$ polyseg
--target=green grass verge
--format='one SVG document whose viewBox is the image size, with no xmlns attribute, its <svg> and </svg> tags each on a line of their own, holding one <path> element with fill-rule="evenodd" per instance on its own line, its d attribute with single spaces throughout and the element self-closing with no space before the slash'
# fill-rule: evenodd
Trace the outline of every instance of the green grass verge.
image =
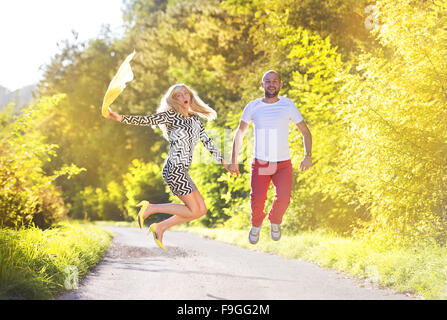
<svg viewBox="0 0 447 320">
<path fill-rule="evenodd" d="M 292 236 L 283 235 L 280 241 L 276 242 L 270 239 L 269 226 L 264 226 L 258 244 L 252 246 L 248 241 L 248 230 L 210 229 L 183 225 L 175 227 L 175 231 L 184 231 L 196 233 L 207 237 L 252 250 L 272 253 L 287 258 L 311 261 L 323 267 L 337 270 L 355 276 L 364 278 L 380 286 L 391 288 L 399 292 L 408 293 L 427 299 L 447 299 L 447 249 L 442 247 L 406 248 L 394 248 L 380 249 L 362 241 L 330 235 L 319 232 L 307 232 Z"/>
<path fill-rule="evenodd" d="M 99 262 L 110 244 L 112 235 L 102 227 L 78 222 L 64 222 L 44 231 L 37 228 L 29 228 L 21 230 L 0 229 L 0 299 L 53 299 L 55 295 L 61 293 L 68 288 L 76 286 L 76 279 L 80 280 L 89 270 Z"/>
</svg>

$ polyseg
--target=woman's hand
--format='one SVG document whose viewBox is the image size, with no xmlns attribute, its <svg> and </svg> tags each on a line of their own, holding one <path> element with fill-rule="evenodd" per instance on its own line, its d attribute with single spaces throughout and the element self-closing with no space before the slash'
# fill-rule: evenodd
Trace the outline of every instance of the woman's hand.
<svg viewBox="0 0 447 320">
<path fill-rule="evenodd" d="M 121 122 L 123 118 L 122 117 L 122 116 L 115 112 L 113 112 L 109 107 L 108 111 L 109 109 L 109 115 L 105 118 L 116 121 Z"/>
</svg>

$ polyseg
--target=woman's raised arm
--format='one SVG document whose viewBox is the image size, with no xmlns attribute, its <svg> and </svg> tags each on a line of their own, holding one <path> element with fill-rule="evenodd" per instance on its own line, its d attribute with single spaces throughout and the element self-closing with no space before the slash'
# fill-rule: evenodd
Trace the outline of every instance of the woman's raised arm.
<svg viewBox="0 0 447 320">
<path fill-rule="evenodd" d="M 162 112 L 149 115 L 140 116 L 138 115 L 121 115 L 109 109 L 109 114 L 106 118 L 127 124 L 147 126 L 152 126 L 154 125 L 170 123 L 170 118 L 169 111 Z"/>
</svg>

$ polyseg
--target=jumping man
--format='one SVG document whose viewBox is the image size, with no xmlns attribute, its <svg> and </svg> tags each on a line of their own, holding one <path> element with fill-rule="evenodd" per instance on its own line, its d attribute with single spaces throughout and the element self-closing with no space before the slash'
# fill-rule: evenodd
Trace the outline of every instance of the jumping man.
<svg viewBox="0 0 447 320">
<path fill-rule="evenodd" d="M 275 189 L 275 198 L 268 216 L 271 227 L 271 238 L 276 241 L 280 239 L 282 218 L 289 205 L 290 201 L 293 178 L 292 173 L 292 166 L 288 142 L 290 121 L 294 122 L 302 135 L 304 144 L 304 157 L 300 165 L 300 171 L 308 170 L 312 165 L 311 153 L 312 149 L 312 136 L 300 112 L 291 99 L 278 95 L 279 91 L 283 84 L 279 75 L 276 71 L 270 70 L 263 75 L 261 85 L 264 91 L 264 97 L 253 100 L 247 104 L 242 114 L 240 122 L 234 137 L 231 161 L 229 171 L 239 174 L 238 155 L 242 144 L 243 138 L 250 123 L 253 122 L 255 131 L 254 150 L 254 157 L 251 168 L 251 228 L 249 234 L 249 242 L 255 245 L 258 241 L 261 227 L 266 214 L 264 210 L 269 184 L 273 182 Z"/>
</svg>

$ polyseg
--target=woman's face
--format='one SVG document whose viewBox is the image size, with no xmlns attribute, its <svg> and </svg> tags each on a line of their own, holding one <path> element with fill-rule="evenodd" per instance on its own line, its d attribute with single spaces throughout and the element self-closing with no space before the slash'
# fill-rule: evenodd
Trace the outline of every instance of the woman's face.
<svg viewBox="0 0 447 320">
<path fill-rule="evenodd" d="M 182 87 L 174 94 L 174 99 L 184 108 L 189 108 L 191 100 L 190 94 L 188 90 L 186 88 Z"/>
</svg>

